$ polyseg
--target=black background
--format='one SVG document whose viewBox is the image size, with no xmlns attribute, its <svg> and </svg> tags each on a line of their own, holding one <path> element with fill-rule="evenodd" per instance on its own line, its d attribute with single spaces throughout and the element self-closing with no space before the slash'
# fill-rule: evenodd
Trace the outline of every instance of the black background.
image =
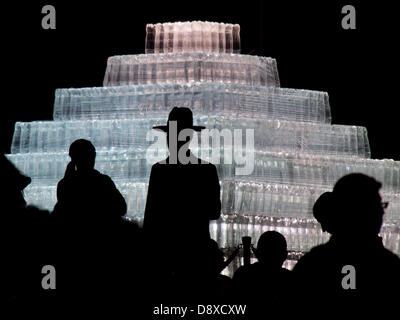
<svg viewBox="0 0 400 320">
<path fill-rule="evenodd" d="M 144 53 L 145 27 L 146 23 L 200 20 L 241 24 L 242 54 L 264 55 L 276 58 L 282 87 L 311 89 L 329 92 L 334 124 L 360 125 L 367 127 L 373 158 L 392 158 L 400 160 L 398 107 L 399 80 L 398 17 L 395 6 L 384 2 L 346 1 L 220 1 L 95 1 L 91 2 L 53 1 L 30 3 L 1 4 L 2 52 L 1 148 L 5 153 L 9 151 L 15 121 L 51 120 L 55 88 L 102 86 L 107 57 L 114 55 Z M 341 26 L 342 15 L 341 10 L 345 4 L 355 5 L 357 30 L 343 30 Z M 46 3 L 56 7 L 56 30 L 44 30 L 41 26 L 42 15 L 41 10 Z"/>
</svg>

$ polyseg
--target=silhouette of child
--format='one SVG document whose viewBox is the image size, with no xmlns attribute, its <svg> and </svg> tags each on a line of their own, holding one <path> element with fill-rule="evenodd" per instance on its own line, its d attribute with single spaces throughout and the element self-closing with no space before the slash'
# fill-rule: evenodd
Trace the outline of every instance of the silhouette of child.
<svg viewBox="0 0 400 320">
<path fill-rule="evenodd" d="M 242 266 L 236 271 L 233 277 L 234 285 L 241 299 L 248 302 L 253 302 L 253 312 L 257 313 L 266 308 L 264 304 L 267 301 L 271 303 L 273 307 L 282 302 L 287 301 L 292 278 L 290 271 L 282 267 L 283 264 L 287 257 L 287 245 L 285 237 L 277 231 L 267 231 L 262 234 L 258 240 L 257 247 L 254 251 L 258 261 L 250 265 Z"/>
</svg>

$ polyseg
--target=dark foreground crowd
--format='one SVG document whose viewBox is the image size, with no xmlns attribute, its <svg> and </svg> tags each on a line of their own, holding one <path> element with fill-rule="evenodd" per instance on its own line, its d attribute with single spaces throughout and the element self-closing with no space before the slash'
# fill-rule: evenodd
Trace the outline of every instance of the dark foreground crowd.
<svg viewBox="0 0 400 320">
<path fill-rule="evenodd" d="M 380 194 L 381 183 L 363 174 L 352 174 L 342 177 L 335 185 L 332 192 L 324 193 L 314 204 L 313 213 L 323 229 L 331 235 L 329 241 L 312 249 L 299 260 L 292 272 L 282 267 L 287 257 L 286 239 L 275 230 L 262 233 L 253 252 L 258 262 L 240 267 L 231 278 L 220 274 L 229 263 L 215 241 L 209 238 L 208 224 L 210 220 L 219 219 L 221 210 L 218 177 L 214 166 L 210 164 L 197 165 L 166 162 L 154 165 L 151 173 L 143 227 L 122 218 L 127 210 L 125 201 L 112 180 L 94 169 L 96 151 L 88 140 L 76 140 L 69 149 L 70 159 L 64 178 L 57 185 L 57 202 L 52 213 L 27 205 L 22 192 L 31 179 L 23 175 L 1 154 L 1 272 L 2 300 L 17 308 L 29 304 L 57 307 L 59 311 L 85 310 L 94 314 L 109 308 L 115 311 L 125 310 L 139 318 L 178 318 L 183 315 L 159 314 L 163 307 L 196 306 L 246 305 L 245 318 L 289 318 L 306 316 L 311 318 L 350 317 L 389 313 L 398 316 L 400 305 L 400 258 L 385 248 L 379 235 L 387 203 L 382 202 Z M 194 311 L 184 317 L 219 319 L 220 307 L 210 308 L 200 316 Z"/>
</svg>

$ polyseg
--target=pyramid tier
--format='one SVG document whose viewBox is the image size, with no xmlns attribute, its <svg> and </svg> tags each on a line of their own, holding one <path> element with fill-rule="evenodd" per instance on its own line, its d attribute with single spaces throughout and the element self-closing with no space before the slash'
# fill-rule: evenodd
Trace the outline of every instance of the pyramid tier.
<svg viewBox="0 0 400 320">
<path fill-rule="evenodd" d="M 333 189 L 319 186 L 307 186 L 288 184 L 280 184 L 252 181 L 243 180 L 229 181 L 222 182 L 223 188 L 222 187 L 223 213 L 251 216 L 266 216 L 281 217 L 297 219 L 306 219 L 312 217 L 312 209 L 315 202 L 322 193 Z M 382 192 L 383 201 L 391 203 L 385 212 L 385 221 L 396 221 L 400 222 L 400 193 L 395 194 Z"/>
<path fill-rule="evenodd" d="M 232 84 L 206 83 L 197 82 L 190 84 L 140 85 L 136 86 L 103 87 L 72 89 L 57 89 L 55 93 L 54 120 L 87 119 L 128 119 L 142 117 L 158 116 L 167 118 L 168 113 L 173 106 L 189 107 L 194 113 L 214 115 L 225 112 L 230 112 L 244 117 L 265 118 L 310 122 L 331 123 L 331 117 L 328 96 L 326 92 L 280 88 L 276 87 L 252 86 Z"/>
<path fill-rule="evenodd" d="M 331 188 L 339 178 L 352 172 L 360 172 L 374 177 L 383 184 L 382 191 L 389 193 L 400 193 L 400 163 L 392 160 L 376 160 L 345 157 L 323 156 L 278 153 L 268 152 L 254 152 L 254 163 L 250 156 L 245 163 L 238 163 L 234 158 L 230 165 L 225 163 L 226 156 L 224 150 L 220 155 L 219 163 L 217 167 L 220 180 L 224 181 L 231 180 L 242 180 L 252 183 L 269 183 L 278 184 L 301 185 L 310 187 Z M 95 168 L 108 175 L 116 182 L 147 181 L 149 176 L 152 164 L 164 158 L 161 152 L 157 157 L 143 149 L 124 152 L 97 152 Z M 21 171 L 32 178 L 32 185 L 44 185 L 55 184 L 63 177 L 69 158 L 67 153 L 38 153 L 34 154 L 16 154 L 7 156 Z"/>
<path fill-rule="evenodd" d="M 331 188 L 335 184 L 338 179 L 347 174 L 359 172 L 373 177 L 383 183 L 382 190 L 391 193 L 400 193 L 400 162 L 386 159 L 382 160 L 364 159 L 353 157 L 323 156 L 319 155 L 265 152 L 259 152 L 255 154 L 254 170 L 251 175 L 247 176 L 249 180 L 273 183 L 326 187 Z M 243 177 L 238 178 L 243 179 Z"/>
<path fill-rule="evenodd" d="M 195 116 L 195 123 L 203 124 L 207 127 L 192 140 L 192 147 L 206 145 L 211 147 L 210 142 L 226 147 L 246 146 L 261 150 L 311 153 L 315 154 L 355 156 L 369 158 L 370 154 L 367 132 L 364 127 L 334 125 L 289 121 L 246 118 L 233 116 L 227 113 L 216 116 L 200 115 Z M 150 148 L 158 138 L 161 145 L 165 146 L 165 134 L 151 129 L 156 125 L 165 124 L 165 118 L 143 119 L 129 120 L 91 120 L 16 122 L 11 149 L 12 153 L 65 152 L 69 149 L 70 144 L 77 139 L 84 138 L 91 141 L 98 151 L 113 150 L 124 150 L 136 148 Z M 207 135 L 211 136 L 213 140 L 207 139 Z M 253 136 L 254 144 L 250 143 Z M 242 141 L 238 141 L 238 135 Z"/>
<path fill-rule="evenodd" d="M 316 200 L 323 192 L 331 190 L 332 189 L 326 188 L 281 184 L 254 182 L 242 180 L 227 180 L 225 181 L 220 181 L 221 187 L 222 212 L 226 214 L 232 214 L 252 216 L 258 216 L 281 217 L 297 219 L 308 218 L 312 217 L 312 207 Z M 127 216 L 140 222 L 143 217 L 147 194 L 147 189 L 148 185 L 147 181 L 128 181 L 115 180 L 117 187 L 123 195 L 126 200 L 128 208 Z M 28 203 L 51 210 L 54 206 L 56 202 L 56 185 L 37 185 L 33 184 L 26 188 L 24 194 Z M 388 201 L 390 204 L 385 213 L 385 221 L 400 221 L 400 194 L 382 193 L 383 201 Z"/>
<path fill-rule="evenodd" d="M 222 186 L 222 210 L 225 214 L 216 222 L 209 224 L 212 237 L 217 240 L 220 246 L 224 248 L 233 247 L 241 243 L 241 236 L 250 236 L 254 239 L 258 239 L 262 232 L 269 230 L 277 230 L 284 234 L 288 242 L 288 249 L 298 251 L 306 251 L 318 244 L 325 242 L 329 237 L 327 233 L 322 232 L 318 223 L 312 217 L 312 205 L 317 197 L 326 190 L 304 188 L 287 185 L 264 185 L 262 196 L 264 204 L 264 211 L 251 211 L 254 196 L 248 197 L 240 193 L 249 190 L 249 184 L 243 184 L 236 182 L 224 182 Z M 400 236 L 399 217 L 392 219 L 396 210 L 400 209 L 400 195 L 387 195 L 383 195 L 385 201 L 390 201 L 390 205 L 385 216 L 385 221 L 381 231 L 385 246 L 400 255 Z M 147 191 L 147 184 L 142 182 L 135 183 L 122 183 L 117 185 L 127 202 L 128 210 L 127 218 L 142 223 Z M 29 186 L 25 192 L 25 197 L 28 203 L 52 210 L 56 201 L 56 186 Z M 235 201 L 236 207 L 232 213 L 227 213 L 231 208 L 231 200 L 226 196 L 227 192 L 236 197 Z"/>
<path fill-rule="evenodd" d="M 251 184 L 244 182 L 236 181 L 221 181 L 221 186 L 222 212 L 229 214 L 233 213 L 238 214 L 258 215 L 263 216 L 306 218 L 310 217 L 313 201 L 325 190 L 317 188 L 308 188 L 300 186 L 265 184 Z M 143 218 L 148 186 L 147 182 L 139 181 L 133 182 L 117 182 L 117 187 L 124 196 L 126 200 L 128 208 L 128 216 L 140 222 Z M 56 185 L 32 185 L 25 189 L 25 198 L 30 204 L 34 204 L 51 210 L 56 202 Z M 248 196 L 249 187 L 258 188 L 258 192 L 262 191 L 264 211 L 260 211 L 260 208 L 255 205 Z M 258 211 L 249 211 L 249 209 L 254 209 Z M 258 197 L 262 196 L 258 193 Z"/>
<path fill-rule="evenodd" d="M 104 86 L 115 86 L 126 85 L 176 83 L 205 82 L 213 82 L 232 83 L 250 85 L 275 86 L 280 86 L 279 78 L 275 59 L 264 57 L 234 54 L 214 53 L 162 53 L 158 54 L 149 54 L 133 55 L 113 56 L 108 58 L 106 71 L 103 83 Z"/>
<path fill-rule="evenodd" d="M 205 52 L 228 53 L 240 53 L 240 26 L 237 24 L 230 24 L 210 22 L 192 21 L 194 22 L 179 22 L 169 23 L 147 24 L 146 30 L 145 53 L 152 53 L 185 52 Z"/>
</svg>

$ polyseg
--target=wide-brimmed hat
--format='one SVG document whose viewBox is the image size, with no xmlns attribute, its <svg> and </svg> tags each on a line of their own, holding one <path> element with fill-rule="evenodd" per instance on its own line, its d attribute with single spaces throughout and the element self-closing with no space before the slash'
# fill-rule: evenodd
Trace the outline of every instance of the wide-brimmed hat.
<svg viewBox="0 0 400 320">
<path fill-rule="evenodd" d="M 183 107 L 174 107 L 169 113 L 167 125 L 161 126 L 157 126 L 153 127 L 153 129 L 160 130 L 164 132 L 168 132 L 169 130 L 169 125 L 170 121 L 176 121 L 177 123 L 177 127 L 178 131 L 182 130 L 183 129 L 191 129 L 195 131 L 200 131 L 206 127 L 202 126 L 194 126 L 193 123 L 193 116 L 192 112 L 189 108 Z"/>
</svg>

